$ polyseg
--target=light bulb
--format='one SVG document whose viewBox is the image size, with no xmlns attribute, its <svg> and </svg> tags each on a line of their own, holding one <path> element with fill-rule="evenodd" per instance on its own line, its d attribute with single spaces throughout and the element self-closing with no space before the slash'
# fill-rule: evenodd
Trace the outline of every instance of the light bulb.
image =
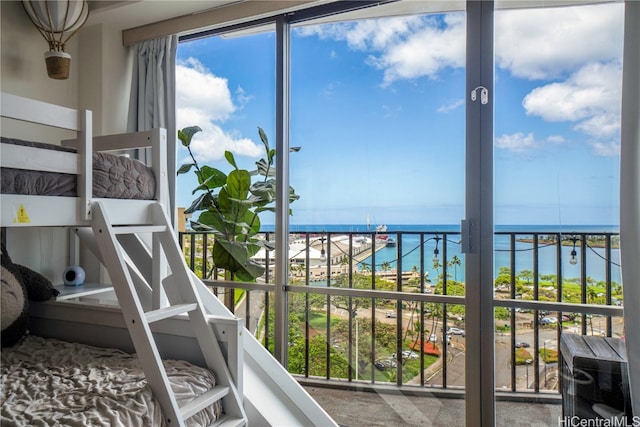
<svg viewBox="0 0 640 427">
<path fill-rule="evenodd" d="M 577 260 L 576 256 L 577 254 L 575 250 L 572 250 L 571 253 L 571 257 L 569 261 L 569 262 L 571 265 L 575 265 L 577 264 Z"/>
<path fill-rule="evenodd" d="M 440 263 L 439 262 L 439 250 L 436 248 L 433 253 L 434 254 L 432 260 L 434 264 Z"/>
</svg>

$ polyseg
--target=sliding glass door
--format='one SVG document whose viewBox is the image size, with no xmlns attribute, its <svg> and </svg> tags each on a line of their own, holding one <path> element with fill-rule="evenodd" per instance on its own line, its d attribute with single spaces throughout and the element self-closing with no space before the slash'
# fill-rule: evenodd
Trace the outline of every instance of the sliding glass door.
<svg viewBox="0 0 640 427">
<path fill-rule="evenodd" d="M 296 318 L 296 336 L 290 344 L 289 365 L 303 375 L 350 382 L 363 386 L 393 385 L 422 389 L 464 391 L 466 347 L 464 255 L 460 243 L 460 220 L 464 214 L 465 164 L 465 72 L 466 14 L 463 10 L 446 13 L 433 2 L 400 2 L 291 24 L 291 145 L 302 149 L 290 157 L 290 179 L 301 199 L 291 205 L 290 236 L 302 240 L 309 235 L 310 246 L 326 256 L 304 260 L 310 268 L 309 276 L 295 275 L 289 282 L 300 291 L 291 295 L 290 318 Z M 420 406 L 413 412 L 425 422 L 436 418 L 442 406 L 434 405 L 428 410 Z M 305 344 L 310 340 L 309 369 L 304 362 Z M 388 293 L 402 293 L 403 300 Z M 456 416 L 464 418 L 462 406 Z"/>
<path fill-rule="evenodd" d="M 593 314 L 586 311 L 592 306 L 619 308 L 623 304 L 619 247 L 620 118 L 624 3 L 606 3 L 557 7 L 501 9 L 495 12 L 496 115 L 495 124 L 495 270 L 495 389 L 523 393 L 536 393 L 550 404 L 540 408 L 562 416 L 556 401 L 566 380 L 561 374 L 561 336 L 569 334 L 608 337 L 618 340 L 624 337 L 624 323 L 620 313 L 602 311 Z M 514 412 L 505 405 L 497 405 L 498 423 L 505 425 L 515 422 Z M 581 416 L 595 418 L 586 411 Z"/>
</svg>

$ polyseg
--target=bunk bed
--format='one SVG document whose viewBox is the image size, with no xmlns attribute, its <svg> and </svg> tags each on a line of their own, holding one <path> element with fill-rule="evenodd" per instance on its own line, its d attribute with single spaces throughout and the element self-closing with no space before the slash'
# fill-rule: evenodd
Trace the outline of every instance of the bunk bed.
<svg viewBox="0 0 640 427">
<path fill-rule="evenodd" d="M 162 129 L 93 138 L 91 111 L 71 109 L 2 92 L 0 101 L 2 116 L 14 120 L 65 129 L 76 133 L 77 137 L 52 146 L 3 137 L 0 155 L 2 169 L 1 226 L 10 230 L 19 227 L 65 227 L 71 230 L 69 241 L 70 260 L 80 245 L 93 253 L 106 269 L 111 283 L 86 285 L 71 288 L 58 285 L 61 292 L 56 301 L 31 304 L 30 334 L 14 348 L 3 349 L 1 391 L 2 423 L 30 424 L 44 414 L 32 411 L 44 404 L 48 422 L 96 424 L 98 419 L 107 425 L 245 425 L 247 420 L 241 403 L 242 321 L 232 316 L 205 315 L 198 295 L 185 291 L 193 281 L 180 252 L 167 215 L 168 195 L 166 160 L 166 131 Z M 151 167 L 112 152 L 151 148 Z M 88 389 L 99 389 L 95 381 L 106 387 L 106 396 L 90 397 L 78 384 L 84 382 Z M 33 388 L 33 378 L 47 378 L 43 390 Z M 126 371 L 132 375 L 127 379 L 113 373 Z M 58 391 L 64 396 L 45 403 Z M 78 406 L 78 397 L 85 403 Z"/>
<path fill-rule="evenodd" d="M 78 139 L 64 141 L 60 144 L 45 144 L 41 142 L 29 142 L 13 138 L 2 138 L 2 226 L 68 226 L 89 225 L 91 218 L 91 203 L 99 200 L 104 202 L 112 213 L 114 221 L 133 224 L 144 221 L 145 208 L 155 201 L 167 206 L 168 189 L 166 163 L 166 131 L 162 129 L 124 134 L 96 137 L 92 136 L 92 111 L 80 111 L 21 97 L 6 93 L 1 93 L 2 116 L 9 118 L 78 132 Z M 146 177 L 141 194 L 128 194 L 120 187 L 108 185 L 128 170 L 135 172 L 133 180 L 140 181 L 141 176 Z M 136 161 L 108 153 L 152 147 L 152 159 L 150 169 Z M 58 185 L 41 184 L 45 179 L 57 176 Z M 115 198 L 109 197 L 109 190 L 120 189 L 120 195 Z M 105 187 L 94 198 L 93 185 Z M 37 173 L 38 177 L 16 176 L 16 171 L 21 171 L 23 175 Z M 51 187 L 64 190 L 59 193 L 46 192 Z M 111 175 L 114 165 L 120 165 L 117 175 Z M 37 183 L 41 185 L 31 187 L 27 183 Z M 98 168 L 95 172 L 92 166 L 95 162 Z M 12 194 L 5 194 L 9 186 Z M 28 185 L 19 185 L 20 181 Z M 27 190 L 27 194 L 20 190 Z M 152 191 L 149 186 L 155 187 Z"/>
</svg>

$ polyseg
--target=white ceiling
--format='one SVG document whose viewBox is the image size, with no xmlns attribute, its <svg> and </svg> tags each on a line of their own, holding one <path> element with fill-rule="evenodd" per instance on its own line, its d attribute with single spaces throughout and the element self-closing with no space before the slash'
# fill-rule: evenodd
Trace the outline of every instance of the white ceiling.
<svg viewBox="0 0 640 427">
<path fill-rule="evenodd" d="M 112 26 L 118 29 L 128 29 L 177 17 L 213 9 L 233 3 L 239 3 L 244 0 L 104 0 L 89 0 L 90 13 L 87 25 L 102 23 Z"/>
</svg>

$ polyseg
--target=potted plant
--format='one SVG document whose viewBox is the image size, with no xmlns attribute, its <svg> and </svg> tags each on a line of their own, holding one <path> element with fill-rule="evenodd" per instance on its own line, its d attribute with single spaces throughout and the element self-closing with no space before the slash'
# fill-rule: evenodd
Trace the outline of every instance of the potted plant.
<svg viewBox="0 0 640 427">
<path fill-rule="evenodd" d="M 182 144 L 189 152 L 192 162 L 182 165 L 177 172 L 178 175 L 194 171 L 199 185 L 191 192 L 196 198 L 186 210 L 185 215 L 200 212 L 196 220 L 191 220 L 191 227 L 196 231 L 212 232 L 215 238 L 211 256 L 214 268 L 225 269 L 225 280 L 231 280 L 252 282 L 264 274 L 265 267 L 251 258 L 263 247 L 274 249 L 269 243 L 258 236 L 261 226 L 259 214 L 265 211 L 274 211 L 276 187 L 275 176 L 275 161 L 276 151 L 269 146 L 268 138 L 262 128 L 258 128 L 259 135 L 265 149 L 265 157 L 256 162 L 256 170 L 250 171 L 238 167 L 233 154 L 229 151 L 225 151 L 225 159 L 233 169 L 228 173 L 207 165 L 200 165 L 194 156 L 190 146 L 193 136 L 203 130 L 197 126 L 190 126 L 178 131 L 178 137 Z M 290 203 L 300 198 L 290 186 L 289 197 Z M 294 147 L 289 150 L 296 153 L 300 147 Z"/>
</svg>

